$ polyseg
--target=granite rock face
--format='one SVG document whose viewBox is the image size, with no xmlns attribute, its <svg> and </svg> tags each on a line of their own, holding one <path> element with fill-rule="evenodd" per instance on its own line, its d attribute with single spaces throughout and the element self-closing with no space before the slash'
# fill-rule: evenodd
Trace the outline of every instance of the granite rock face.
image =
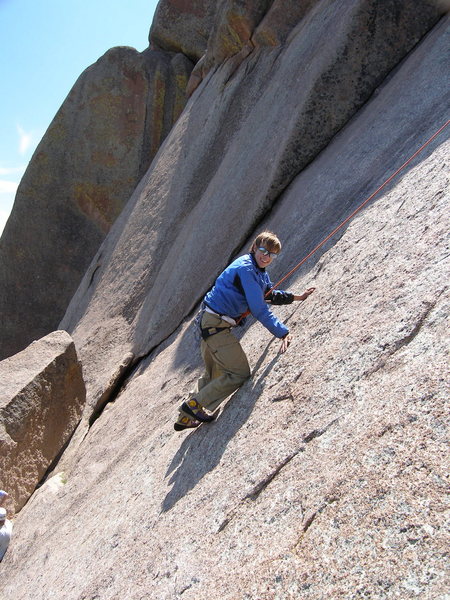
<svg viewBox="0 0 450 600">
<path fill-rule="evenodd" d="M 422 4 L 421 19 L 402 2 L 386 5 L 363 0 L 321 3 L 300 22 L 284 45 L 256 49 L 238 66 L 230 59 L 211 72 L 191 98 L 158 154 L 91 264 L 60 325 L 73 334 L 84 366 L 88 395 L 86 418 L 105 401 L 111 375 L 128 352 L 143 357 L 170 335 L 201 298 L 225 263 L 241 246 L 299 172 L 313 159 L 373 92 L 382 80 L 438 17 L 427 1 Z M 324 225 L 341 214 L 341 206 L 330 199 L 332 207 Z"/>
<path fill-rule="evenodd" d="M 250 600 L 343 598 L 444 600 L 446 592 L 445 460 L 448 440 L 447 319 L 449 304 L 445 214 L 448 207 L 448 134 L 442 134 L 350 224 L 337 242 L 289 281 L 289 289 L 318 288 L 306 303 L 275 309 L 291 330 L 295 340 L 286 355 L 277 355 L 278 345 L 259 324 L 249 324 L 242 341 L 253 368 L 252 379 L 227 403 L 216 422 L 179 435 L 171 429 L 179 402 L 201 372 L 191 322 L 185 324 L 140 364 L 120 394 L 92 426 L 63 487 L 38 490 L 16 520 L 14 542 L 5 558 L 4 600 L 29 600 L 29 578 L 33 579 L 36 600 L 97 598 L 107 600 L 119 597 L 197 600 L 246 598 Z M 444 67 L 442 30 L 437 30 L 379 93 L 294 182 L 271 217 L 263 225 L 285 233 L 283 256 L 272 274 L 275 280 L 307 250 L 306 222 L 311 208 L 319 196 L 360 197 L 380 184 L 441 125 L 442 96 L 427 94 Z M 416 117 L 413 123 L 402 117 L 406 107 Z M 433 115 L 437 111 L 435 122 L 418 119 L 421 114 Z"/>
<path fill-rule="evenodd" d="M 266 0 L 262 1 L 252 0 L 241 1 L 231 0 L 225 0 L 214 5 L 214 9 L 209 8 L 214 17 L 211 29 L 204 52 L 192 71 L 187 88 L 187 93 L 190 97 L 209 71 L 227 60 L 232 60 L 232 68 L 236 69 L 243 60 L 252 52 L 255 47 L 264 46 L 276 46 L 286 41 L 287 36 L 300 22 L 317 0 L 304 0 L 300 2 L 290 2 Z"/>
<path fill-rule="evenodd" d="M 65 331 L 57 331 L 33 343 L 23 351 L 0 362 L 0 378 L 2 385 L 0 396 L 0 489 L 7 489 L 14 502 L 15 511 L 20 510 L 32 494 L 54 460 L 69 440 L 81 417 L 86 395 L 81 366 L 71 337 Z"/>
<path fill-rule="evenodd" d="M 210 0 L 160 0 L 156 9 L 153 22 L 150 30 L 149 39 L 152 48 L 160 49 L 170 52 L 182 53 L 196 63 L 206 51 L 207 44 L 213 25 L 218 3 Z"/>
<path fill-rule="evenodd" d="M 280 45 L 255 48 L 244 60 L 229 60 L 209 72 L 192 97 L 150 168 L 99 250 L 62 321 L 75 338 L 87 377 L 88 402 L 80 426 L 54 471 L 66 473 L 65 483 L 57 473 L 38 489 L 16 519 L 14 540 L 2 564 L 5 574 L 2 593 L 5 600 L 28 600 L 31 582 L 36 600 L 99 600 L 156 598 L 160 600 L 321 600 L 325 598 L 387 600 L 445 600 L 448 536 L 445 517 L 446 463 L 448 448 L 448 250 L 449 142 L 447 64 L 450 18 L 435 22 L 424 2 L 421 27 L 431 30 L 394 70 L 388 68 L 381 47 L 399 59 L 397 43 L 407 51 L 418 33 L 412 12 L 413 29 L 358 37 L 367 2 L 317 2 Z M 246 251 L 250 239 L 263 227 L 277 231 L 283 242 L 283 253 L 270 267 L 271 278 L 278 281 L 440 130 L 436 137 L 346 225 L 281 287 L 299 292 L 313 285 L 317 290 L 306 302 L 273 309 L 290 328 L 294 341 L 286 354 L 278 355 L 279 341 L 251 319 L 239 334 L 252 367 L 252 377 L 224 406 L 216 422 L 179 434 L 172 429 L 179 405 L 202 371 L 192 318 L 201 296 L 231 257 Z M 396 10 L 384 22 L 398 25 L 411 3 L 376 3 Z"/>
<path fill-rule="evenodd" d="M 193 65 L 185 56 L 148 50 L 140 53 L 131 48 L 113 48 L 82 74 L 60 109 L 38 147 L 20 184 L 11 216 L 0 241 L 0 314 L 1 324 L 0 359 L 20 350 L 29 343 L 56 328 L 69 302 L 94 254 L 141 178 L 185 104 L 185 87 Z"/>
<path fill-rule="evenodd" d="M 236 55 L 249 43 L 253 33 L 257 26 L 266 14 L 272 4 L 272 0 L 227 0 L 218 3 L 213 30 L 209 38 L 205 60 L 206 70 L 221 64 L 230 57 Z M 286 14 L 290 12 L 292 3 L 287 3 L 285 8 Z"/>
</svg>

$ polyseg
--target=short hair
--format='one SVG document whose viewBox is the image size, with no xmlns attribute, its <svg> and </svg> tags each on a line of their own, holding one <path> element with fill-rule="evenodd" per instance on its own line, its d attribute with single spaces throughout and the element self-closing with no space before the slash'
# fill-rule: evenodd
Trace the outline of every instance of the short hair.
<svg viewBox="0 0 450 600">
<path fill-rule="evenodd" d="M 252 244 L 250 249 L 251 253 L 256 248 L 262 247 L 266 248 L 270 252 L 274 252 L 279 253 L 281 250 L 281 243 L 279 239 L 273 232 L 268 231 L 264 231 L 257 235 Z"/>
</svg>

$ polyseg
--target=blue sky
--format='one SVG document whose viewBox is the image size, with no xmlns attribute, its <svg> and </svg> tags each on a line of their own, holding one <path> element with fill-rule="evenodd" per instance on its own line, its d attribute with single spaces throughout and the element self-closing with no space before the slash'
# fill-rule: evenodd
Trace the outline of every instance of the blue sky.
<svg viewBox="0 0 450 600">
<path fill-rule="evenodd" d="M 116 46 L 131 46 L 142 52 L 148 45 L 148 35 L 158 0 L 53 0 L 0 0 L 0 35 L 2 92 L 0 96 L 0 236 L 12 207 L 17 186 L 38 143 L 79 75 L 110 48 Z"/>
</svg>

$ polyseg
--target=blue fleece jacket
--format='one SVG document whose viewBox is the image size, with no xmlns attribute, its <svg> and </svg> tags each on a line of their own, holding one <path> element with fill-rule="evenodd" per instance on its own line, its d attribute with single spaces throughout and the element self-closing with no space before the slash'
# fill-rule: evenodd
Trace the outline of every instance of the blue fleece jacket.
<svg viewBox="0 0 450 600">
<path fill-rule="evenodd" d="M 233 261 L 222 273 L 217 279 L 214 286 L 206 295 L 204 299 L 207 306 L 219 314 L 230 316 L 236 319 L 243 313 L 250 309 L 251 314 L 265 326 L 274 336 L 281 338 L 289 334 L 289 329 L 273 315 L 266 302 L 264 296 L 273 285 L 265 269 L 259 268 L 253 255 L 247 254 Z M 290 298 L 284 302 L 273 302 L 276 303 L 292 303 L 293 295 L 285 293 Z"/>
</svg>

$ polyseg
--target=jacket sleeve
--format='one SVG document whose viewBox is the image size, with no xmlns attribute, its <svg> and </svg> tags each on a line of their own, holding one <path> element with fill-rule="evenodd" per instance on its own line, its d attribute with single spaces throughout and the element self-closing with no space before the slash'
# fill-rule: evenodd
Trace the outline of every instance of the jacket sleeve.
<svg viewBox="0 0 450 600">
<path fill-rule="evenodd" d="M 267 295 L 266 294 L 265 299 L 274 305 L 280 305 L 291 304 L 294 300 L 294 294 L 290 292 L 286 291 L 278 290 L 274 290 Z"/>
<path fill-rule="evenodd" d="M 275 317 L 268 307 L 264 298 L 264 293 L 254 272 L 249 269 L 243 269 L 240 273 L 240 277 L 244 292 L 250 311 L 254 317 L 259 320 L 275 337 L 282 338 L 289 334 L 289 329 Z"/>
</svg>

